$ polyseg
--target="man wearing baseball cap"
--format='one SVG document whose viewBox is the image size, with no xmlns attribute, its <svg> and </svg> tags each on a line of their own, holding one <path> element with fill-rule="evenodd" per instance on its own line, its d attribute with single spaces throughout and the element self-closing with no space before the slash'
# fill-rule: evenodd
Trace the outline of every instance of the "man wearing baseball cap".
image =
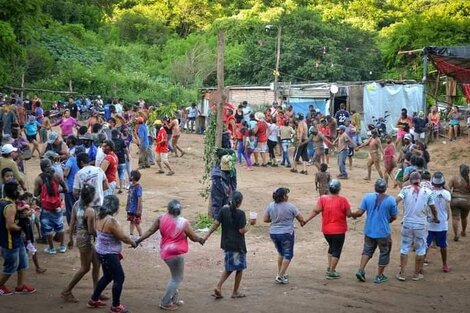
<svg viewBox="0 0 470 313">
<path fill-rule="evenodd" d="M 68 148 L 67 146 L 58 135 L 56 132 L 52 132 L 48 134 L 47 144 L 43 154 L 47 152 L 48 151 L 52 151 L 60 155 L 60 160 L 65 161 L 68 157 Z"/>
<path fill-rule="evenodd" d="M 396 198 L 397 204 L 403 201 L 403 207 L 404 211 L 402 225 L 402 238 L 400 251 L 401 255 L 400 259 L 401 267 L 400 271 L 395 278 L 401 281 L 406 281 L 405 271 L 408 259 L 408 255 L 412 249 L 413 244 L 416 251 L 414 276 L 411 278 L 416 281 L 425 278 L 421 273 L 427 247 L 426 241 L 428 234 L 427 230 L 428 216 L 428 205 L 431 210 L 433 223 L 440 223 L 434 203 L 433 191 L 424 185 L 420 185 L 421 180 L 421 176 L 419 172 L 412 172 L 410 176 L 410 181 L 411 185 L 403 187 Z"/>
<path fill-rule="evenodd" d="M 17 164 L 14 159 L 15 155 L 17 153 L 18 149 L 14 147 L 10 144 L 6 144 L 1 147 L 0 153 L 1 151 L 0 166 L 0 172 L 6 168 L 10 168 L 13 172 L 15 179 L 24 191 L 27 191 L 23 176 L 20 172 Z M 0 176 L 0 184 L 3 184 L 3 180 Z"/>
</svg>

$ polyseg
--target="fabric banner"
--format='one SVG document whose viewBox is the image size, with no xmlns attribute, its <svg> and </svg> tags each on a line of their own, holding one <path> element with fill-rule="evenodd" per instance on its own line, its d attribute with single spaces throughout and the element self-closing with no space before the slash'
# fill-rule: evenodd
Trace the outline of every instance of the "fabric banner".
<svg viewBox="0 0 470 313">
<path fill-rule="evenodd" d="M 376 83 L 372 83 L 364 85 L 364 95 L 363 102 L 364 108 L 363 125 L 362 129 L 363 135 L 367 130 L 367 124 L 373 124 L 373 118 L 385 117 L 387 110 L 389 115 L 386 120 L 387 124 L 387 133 L 390 133 L 394 128 L 396 131 L 396 124 L 401 113 L 401 108 L 406 108 L 410 116 L 415 112 L 422 110 L 423 104 L 423 84 L 392 85 L 383 85 Z"/>
</svg>

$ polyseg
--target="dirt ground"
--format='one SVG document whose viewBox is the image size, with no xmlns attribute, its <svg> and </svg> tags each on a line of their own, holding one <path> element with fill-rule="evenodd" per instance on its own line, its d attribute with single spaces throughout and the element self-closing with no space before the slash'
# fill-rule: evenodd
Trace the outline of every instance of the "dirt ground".
<svg viewBox="0 0 470 313">
<path fill-rule="evenodd" d="M 295 256 L 288 271 L 290 283 L 286 285 L 275 285 L 274 280 L 276 269 L 276 253 L 268 233 L 268 225 L 258 219 L 258 224 L 250 229 L 246 236 L 248 251 L 248 269 L 243 273 L 242 290 L 248 297 L 241 299 L 230 299 L 233 277 L 227 281 L 223 289 L 224 299 L 215 300 L 210 295 L 223 269 L 222 251 L 219 247 L 221 234 L 216 232 L 204 246 L 192 243 L 186 258 L 185 277 L 179 294 L 186 304 L 178 311 L 185 312 L 310 312 L 442 312 L 469 312 L 470 275 L 467 271 L 470 237 L 464 237 L 458 242 L 449 241 L 449 263 L 452 268 L 450 273 L 440 272 L 440 257 L 437 249 L 431 249 L 424 280 L 399 282 L 394 277 L 398 270 L 399 258 L 399 222 L 393 223 L 393 250 L 390 265 L 385 272 L 390 278 L 389 282 L 376 286 L 372 281 L 376 271 L 377 255 L 370 261 L 366 270 L 367 282 L 359 283 L 355 277 L 362 249 L 364 219 L 350 220 L 342 257 L 337 269 L 342 275 L 341 279 L 330 281 L 325 279 L 327 245 L 320 231 L 320 216 L 303 228 L 297 227 L 296 235 Z M 201 191 L 203 136 L 184 133 L 181 137 L 181 145 L 187 153 L 183 158 L 170 158 L 176 174 L 170 177 L 155 174 L 155 167 L 143 171 L 144 205 L 143 229 L 149 227 L 155 218 L 162 213 L 167 202 L 173 198 L 181 200 L 185 208 L 183 215 L 193 222 L 198 212 L 206 213 L 208 203 L 199 195 Z M 39 257 L 42 266 L 48 269 L 47 273 L 38 276 L 33 269 L 27 272 L 27 281 L 38 289 L 35 295 L 1 297 L 0 302 L 1 313 L 20 312 L 82 312 L 92 291 L 91 277 L 87 275 L 74 290 L 75 296 L 81 300 L 78 304 L 64 303 L 59 294 L 80 265 L 77 248 L 63 254 L 47 255 L 42 252 L 44 245 L 39 245 Z M 158 238 L 156 234 L 135 250 L 125 246 L 123 265 L 126 275 L 122 300 L 132 313 L 158 311 L 158 304 L 167 283 L 169 271 L 158 255 Z M 243 208 L 247 211 L 256 211 L 261 215 L 266 205 L 270 202 L 273 190 L 281 185 L 291 188 L 290 201 L 300 208 L 304 216 L 308 215 L 317 197 L 314 185 L 314 167 L 309 167 L 309 175 L 293 174 L 283 167 L 273 168 L 256 168 L 252 173 L 241 167 L 238 172 L 239 189 L 244 195 Z M 457 142 L 431 145 L 432 170 L 443 170 L 448 179 L 458 171 L 458 164 L 469 161 L 470 149 L 467 139 L 462 139 Z M 373 183 L 362 181 L 365 174 L 365 153 L 361 153 L 362 159 L 356 159 L 348 181 L 343 181 L 341 193 L 349 198 L 353 208 L 357 208 L 363 193 L 373 191 Z M 38 158 L 27 161 L 29 187 L 38 171 Z M 332 176 L 338 175 L 336 159 L 330 159 Z M 125 210 L 121 208 L 118 217 L 126 231 Z M 6 286 L 14 287 L 15 280 L 13 276 Z M 126 195 L 121 195 L 121 207 L 125 205 Z M 395 196 L 398 189 L 390 189 L 389 193 Z M 410 274 L 414 256 L 409 261 Z M 112 295 L 109 287 L 105 294 Z M 373 171 L 373 179 L 378 176 Z"/>
</svg>

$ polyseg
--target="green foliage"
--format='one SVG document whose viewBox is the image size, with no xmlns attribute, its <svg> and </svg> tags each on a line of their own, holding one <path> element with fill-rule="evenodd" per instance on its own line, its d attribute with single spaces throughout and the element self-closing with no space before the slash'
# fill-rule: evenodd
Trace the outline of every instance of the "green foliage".
<svg viewBox="0 0 470 313">
<path fill-rule="evenodd" d="M 203 190 L 200 195 L 206 199 L 210 196 L 210 178 L 211 180 L 210 174 L 213 167 L 216 161 L 216 157 L 215 155 L 216 149 L 215 140 L 215 136 L 217 120 L 215 114 L 212 114 L 211 119 L 210 117 L 210 122 L 205 131 L 204 144 L 204 154 L 203 158 L 204 162 L 204 173 L 201 182 L 203 186 Z"/>
<path fill-rule="evenodd" d="M 210 228 L 213 223 L 214 220 L 206 213 L 199 213 L 196 218 L 195 227 L 197 229 L 201 229 Z"/>
</svg>

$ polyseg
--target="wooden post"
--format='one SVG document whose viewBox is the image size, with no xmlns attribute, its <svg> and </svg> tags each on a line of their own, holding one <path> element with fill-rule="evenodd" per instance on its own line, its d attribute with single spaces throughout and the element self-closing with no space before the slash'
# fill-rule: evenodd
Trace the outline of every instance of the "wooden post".
<svg viewBox="0 0 470 313">
<path fill-rule="evenodd" d="M 69 80 L 69 92 L 72 93 L 73 91 L 73 89 L 72 80 Z"/>
<path fill-rule="evenodd" d="M 23 72 L 21 80 L 21 91 L 20 96 L 23 100 L 24 96 L 24 87 L 25 75 Z"/>
<path fill-rule="evenodd" d="M 222 144 L 223 120 L 223 110 L 225 98 L 224 93 L 224 44 L 225 46 L 224 39 L 224 32 L 219 30 L 217 37 L 217 79 L 219 99 L 217 106 L 217 119 L 215 141 L 215 147 L 220 148 Z"/>
</svg>

